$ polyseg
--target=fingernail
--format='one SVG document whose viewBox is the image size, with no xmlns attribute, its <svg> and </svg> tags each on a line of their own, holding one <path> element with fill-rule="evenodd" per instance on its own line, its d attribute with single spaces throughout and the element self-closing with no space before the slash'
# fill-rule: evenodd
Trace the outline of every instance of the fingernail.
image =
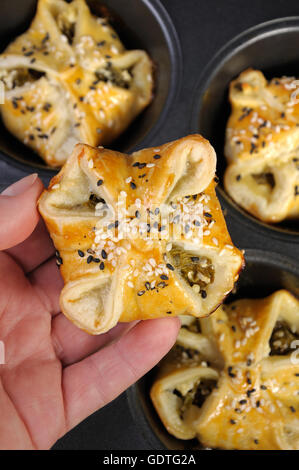
<svg viewBox="0 0 299 470">
<path fill-rule="evenodd" d="M 15 183 L 11 185 L 2 192 L 1 195 L 10 196 L 16 196 L 23 193 L 33 185 L 36 180 L 39 174 L 35 173 L 34 173 L 23 178 Z"/>
</svg>

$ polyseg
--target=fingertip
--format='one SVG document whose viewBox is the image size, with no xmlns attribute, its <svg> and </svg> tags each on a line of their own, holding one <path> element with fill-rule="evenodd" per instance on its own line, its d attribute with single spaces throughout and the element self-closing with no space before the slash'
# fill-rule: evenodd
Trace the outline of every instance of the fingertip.
<svg viewBox="0 0 299 470">
<path fill-rule="evenodd" d="M 39 214 L 37 208 L 37 201 L 43 189 L 43 184 L 36 174 L 25 177 L 7 188 L 0 196 L 0 215 L 1 219 L 0 236 L 0 250 L 8 249 L 24 241 L 34 231 L 39 219 Z"/>
</svg>

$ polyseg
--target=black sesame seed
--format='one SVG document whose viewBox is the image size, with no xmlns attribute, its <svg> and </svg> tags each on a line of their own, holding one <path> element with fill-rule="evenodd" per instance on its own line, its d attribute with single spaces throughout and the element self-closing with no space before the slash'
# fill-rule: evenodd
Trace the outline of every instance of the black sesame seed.
<svg viewBox="0 0 299 470">
<path fill-rule="evenodd" d="M 265 385 L 261 385 L 260 388 L 263 390 L 267 390 L 267 387 Z"/>
<path fill-rule="evenodd" d="M 163 280 L 168 280 L 169 279 L 167 275 L 163 274 L 159 277 Z"/>
<path fill-rule="evenodd" d="M 253 142 L 251 143 L 250 154 L 252 154 L 257 147 L 256 144 L 254 144 Z"/>
<path fill-rule="evenodd" d="M 146 282 L 145 283 L 146 290 L 150 290 L 150 284 L 148 281 Z"/>
<path fill-rule="evenodd" d="M 235 378 L 236 376 L 236 374 L 232 372 L 233 368 L 234 367 L 230 366 L 228 368 L 228 374 L 231 378 Z"/>
<path fill-rule="evenodd" d="M 137 210 L 136 209 L 135 216 L 135 217 L 139 219 L 141 216 L 140 212 Z"/>
<path fill-rule="evenodd" d="M 131 181 L 130 186 L 133 190 L 135 190 L 137 186 L 136 185 L 133 181 L 132 183 Z"/>
<path fill-rule="evenodd" d="M 103 183 L 103 179 L 99 179 L 97 182 L 97 186 L 101 186 Z"/>
<path fill-rule="evenodd" d="M 44 44 L 50 39 L 50 37 L 49 33 L 46 33 L 46 34 L 42 40 L 41 43 Z"/>
<path fill-rule="evenodd" d="M 199 257 L 191 257 L 191 261 L 195 263 L 198 263 L 199 261 Z"/>
<path fill-rule="evenodd" d="M 80 257 L 84 257 L 84 252 L 82 250 L 78 250 L 78 254 Z"/>
<path fill-rule="evenodd" d="M 231 328 L 235 333 L 236 331 L 236 326 L 234 325 L 232 325 Z"/>
<path fill-rule="evenodd" d="M 232 419 L 230 419 L 230 423 L 233 425 L 236 424 L 236 421 Z"/>
<path fill-rule="evenodd" d="M 162 281 L 163 282 L 159 282 L 157 285 L 157 287 L 165 288 L 167 285 L 166 283 Z"/>
<path fill-rule="evenodd" d="M 248 389 L 246 393 L 248 397 L 251 397 L 249 396 L 257 390 L 254 388 L 253 388 L 249 390 Z"/>
<path fill-rule="evenodd" d="M 105 266 L 104 262 L 102 261 L 99 266 L 100 271 L 101 270 L 104 270 Z"/>
<path fill-rule="evenodd" d="M 172 314 L 172 311 L 167 311 L 166 314 Z"/>
<path fill-rule="evenodd" d="M 107 254 L 105 250 L 103 249 L 102 248 L 101 255 L 103 259 L 107 259 Z"/>
<path fill-rule="evenodd" d="M 201 296 L 204 300 L 207 296 L 207 294 L 205 290 L 201 290 Z"/>
<path fill-rule="evenodd" d="M 210 213 L 206 212 L 205 211 L 204 216 L 208 218 L 212 218 L 212 215 Z"/>
<path fill-rule="evenodd" d="M 50 103 L 45 103 L 43 107 L 43 109 L 45 112 L 49 112 L 49 111 L 52 106 L 52 104 Z"/>
<path fill-rule="evenodd" d="M 154 159 L 156 159 L 156 160 L 161 158 L 161 155 L 156 154 L 155 156 L 154 154 Z"/>
<path fill-rule="evenodd" d="M 295 413 L 296 411 L 294 407 L 292 406 L 290 406 L 290 409 L 292 413 Z"/>
<path fill-rule="evenodd" d="M 258 439 L 254 439 L 254 442 L 257 446 L 259 443 Z"/>
<path fill-rule="evenodd" d="M 141 296 L 145 294 L 145 290 L 141 290 L 139 291 L 138 291 L 137 295 L 140 296 Z"/>
<path fill-rule="evenodd" d="M 89 264 L 93 261 L 93 257 L 94 256 L 90 255 L 88 256 L 86 262 L 87 260 L 87 264 Z"/>
<path fill-rule="evenodd" d="M 169 263 L 167 263 L 166 266 L 169 270 L 174 271 L 174 267 Z"/>
<path fill-rule="evenodd" d="M 238 402 L 242 405 L 243 405 L 247 403 L 247 400 L 245 399 L 243 399 Z"/>
<path fill-rule="evenodd" d="M 239 173 L 236 177 L 236 181 L 240 181 L 242 177 Z"/>
</svg>

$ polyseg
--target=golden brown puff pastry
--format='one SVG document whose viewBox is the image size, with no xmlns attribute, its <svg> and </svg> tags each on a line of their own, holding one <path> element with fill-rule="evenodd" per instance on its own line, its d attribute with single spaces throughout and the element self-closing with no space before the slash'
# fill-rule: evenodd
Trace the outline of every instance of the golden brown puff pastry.
<svg viewBox="0 0 299 470">
<path fill-rule="evenodd" d="M 261 220 L 267 222 L 275 223 L 287 219 L 295 219 L 299 217 L 299 81 L 292 77 L 274 78 L 268 83 L 262 72 L 256 70 L 248 69 L 230 84 L 229 98 L 232 108 L 232 112 L 228 122 L 226 132 L 225 155 L 228 161 L 224 182 L 226 190 L 236 203 Z"/>
<path fill-rule="evenodd" d="M 249 450 L 257 449 L 262 450 L 299 449 L 299 359 L 296 350 L 299 344 L 299 302 L 287 291 L 281 290 L 264 299 L 253 300 L 244 299 L 219 307 L 215 313 L 206 319 L 197 320 L 199 333 L 198 343 L 193 342 L 192 348 L 187 342 L 180 352 L 176 347 L 164 361 L 158 379 L 152 387 L 151 396 L 156 409 L 169 432 L 182 439 L 189 439 L 197 436 L 202 445 L 213 448 Z M 203 350 L 202 336 L 209 342 L 208 357 Z M 206 367 L 206 375 L 202 369 Z M 214 350 L 214 356 L 210 353 Z"/>
<path fill-rule="evenodd" d="M 39 0 L 36 15 L 29 29 L 8 46 L 4 53 L 0 56 L 0 78 L 5 84 L 5 103 L 1 107 L 2 118 L 8 130 L 24 143 L 32 148 L 51 166 L 61 166 L 66 160 L 76 143 L 81 141 L 94 146 L 109 143 L 123 132 L 131 122 L 151 101 L 153 84 L 152 63 L 146 52 L 139 50 L 126 51 L 115 32 L 104 19 L 93 16 L 84 0 L 74 0 L 70 3 L 60 0 Z"/>
<path fill-rule="evenodd" d="M 65 283 L 61 296 L 61 307 L 66 316 L 80 327 L 92 334 L 99 334 L 111 328 L 119 321 L 128 321 L 183 314 L 199 316 L 207 315 L 217 307 L 233 287 L 243 263 L 243 255 L 232 245 L 214 188 L 216 157 L 212 146 L 198 134 L 154 148 L 146 149 L 127 155 L 101 148 L 94 148 L 79 143 L 63 168 L 40 198 L 39 207 L 58 252 L 58 260 Z"/>
</svg>

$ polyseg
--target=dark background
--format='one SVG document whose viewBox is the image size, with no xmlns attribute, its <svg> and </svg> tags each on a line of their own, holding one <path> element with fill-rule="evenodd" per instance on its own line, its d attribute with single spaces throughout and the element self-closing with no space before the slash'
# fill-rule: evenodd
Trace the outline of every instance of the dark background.
<svg viewBox="0 0 299 470">
<path fill-rule="evenodd" d="M 276 18 L 299 15 L 299 2 L 294 0 L 161 0 L 170 15 L 179 36 L 183 53 L 184 69 L 184 74 L 181 94 L 175 108 L 170 112 L 171 122 L 165 122 L 163 128 L 155 138 L 153 145 L 158 144 L 163 140 L 170 140 L 183 136 L 189 132 L 190 120 L 190 113 L 195 85 L 204 67 L 215 53 L 229 40 L 246 29 L 259 23 Z M 55 444 L 55 449 L 103 449 L 107 450 L 142 449 L 151 449 L 136 427 L 127 404 L 126 395 L 124 394 L 111 404 L 93 415 Z"/>
<path fill-rule="evenodd" d="M 155 145 L 186 135 L 190 130 L 190 111 L 194 98 L 193 94 L 196 83 L 204 67 L 216 52 L 229 40 L 246 29 L 259 23 L 276 18 L 299 15 L 299 0 L 165 0 L 160 0 L 167 10 L 174 24 L 180 39 L 183 54 L 184 72 L 182 89 L 175 106 L 170 112 L 171 120 L 166 120 L 151 145 Z M 124 394 L 112 403 L 90 417 L 55 444 L 55 449 L 101 449 L 105 450 L 144 449 L 150 449 L 149 445 L 137 429 L 127 403 L 126 395 Z M 0 161 L 0 190 L 24 175 L 20 169 L 16 178 L 16 169 L 12 170 L 5 162 Z M 259 247 L 261 241 L 258 235 L 250 233 L 250 246 Z M 229 228 L 233 236 L 236 232 L 240 241 L 240 230 L 229 221 Z M 275 252 L 282 252 L 284 247 L 276 245 Z M 247 248 L 245 242 L 241 248 Z"/>
</svg>

